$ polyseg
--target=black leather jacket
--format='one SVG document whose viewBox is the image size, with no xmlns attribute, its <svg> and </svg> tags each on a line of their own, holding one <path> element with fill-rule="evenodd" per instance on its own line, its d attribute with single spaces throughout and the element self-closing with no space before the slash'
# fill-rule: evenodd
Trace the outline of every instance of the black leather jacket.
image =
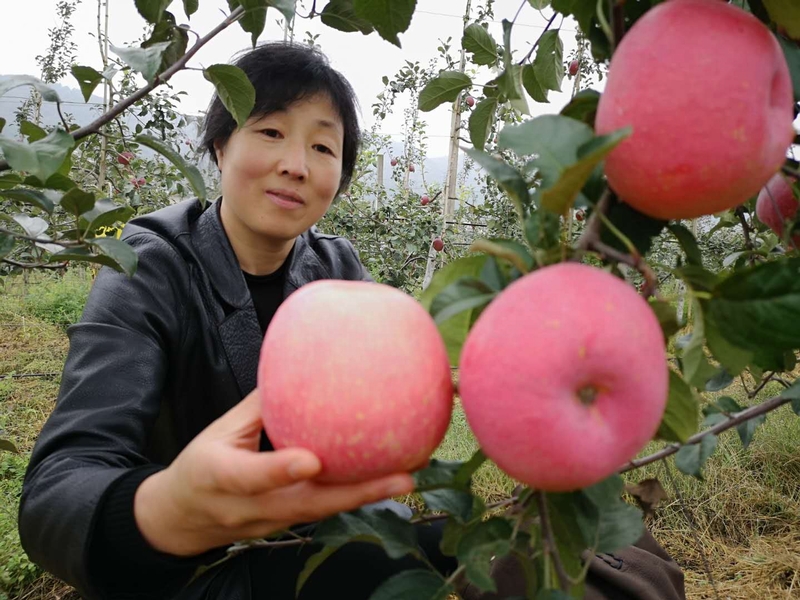
<svg viewBox="0 0 800 600">
<path fill-rule="evenodd" d="M 104 267 L 96 279 L 80 322 L 69 329 L 70 348 L 64 369 L 58 401 L 34 448 L 22 492 L 18 524 L 23 547 L 34 562 L 91 596 L 92 583 L 87 572 L 87 557 L 97 508 L 110 484 L 132 468 L 150 464 L 168 465 L 193 437 L 255 388 L 257 365 L 262 338 L 254 306 L 240 267 L 220 221 L 218 200 L 203 211 L 198 201 L 187 201 L 130 221 L 121 237 L 136 250 L 139 258 L 138 269 L 133 279 Z M 349 240 L 320 233 L 313 228 L 298 238 L 286 272 L 284 298 L 303 285 L 319 279 L 370 280 Z"/>
</svg>

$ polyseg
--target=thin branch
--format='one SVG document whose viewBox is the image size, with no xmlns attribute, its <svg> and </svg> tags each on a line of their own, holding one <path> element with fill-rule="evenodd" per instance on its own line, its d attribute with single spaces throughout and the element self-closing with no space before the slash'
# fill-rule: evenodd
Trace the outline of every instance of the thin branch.
<svg viewBox="0 0 800 600">
<path fill-rule="evenodd" d="M 20 262 L 7 258 L 3 258 L 2 262 L 15 266 L 22 268 L 30 268 L 51 269 L 55 270 L 60 269 L 66 267 L 67 262 L 57 263 L 58 264 L 44 263 L 24 263 Z"/>
<path fill-rule="evenodd" d="M 37 238 L 13 232 L 4 228 L 0 228 L 0 234 L 5 234 L 20 239 L 37 243 L 50 244 L 54 244 L 66 247 L 72 247 L 81 246 L 80 243 L 70 241 L 66 242 L 48 239 Z"/>
<path fill-rule="evenodd" d="M 559 13 L 556 12 L 550 19 L 542 32 L 539 37 L 534 43 L 529 51 L 526 55 L 518 64 L 523 65 L 530 58 L 537 47 L 540 41 L 544 35 L 549 29 L 552 24 Z"/>
<path fill-rule="evenodd" d="M 744 233 L 745 241 L 746 248 L 751 251 L 755 250 L 753 242 L 751 238 L 751 228 L 747 221 L 745 217 L 745 211 L 742 205 L 736 207 L 734 212 L 738 217 L 742 227 Z"/>
<path fill-rule="evenodd" d="M 61 110 L 61 103 L 56 101 L 56 105 L 59 116 L 64 127 L 65 131 L 69 132 L 69 125 Z"/>
<path fill-rule="evenodd" d="M 588 250 L 592 241 L 600 238 L 600 233 L 602 226 L 602 221 L 599 215 L 607 213 L 610 207 L 611 193 L 609 188 L 606 189 L 595 207 L 577 244 L 577 250 Z"/>
<path fill-rule="evenodd" d="M 141 88 L 130 96 L 122 100 L 110 110 L 88 125 L 71 132 L 72 137 L 77 141 L 90 135 L 98 133 L 101 127 L 119 115 L 131 106 L 146 96 L 155 88 L 165 83 L 177 72 L 184 68 L 188 61 L 207 43 L 222 31 L 235 22 L 244 14 L 245 10 L 240 5 L 228 15 L 221 23 L 205 36 L 197 41 L 183 56 L 164 72 L 156 77 L 153 82 Z M 0 171 L 8 170 L 11 166 L 4 159 L 0 164 Z"/>
<path fill-rule="evenodd" d="M 620 469 L 618 473 L 624 473 L 654 462 L 678 452 L 682 447 L 696 444 L 700 442 L 708 435 L 716 435 L 760 415 L 770 412 L 793 400 L 789 397 L 778 396 L 769 399 L 760 404 L 741 411 L 707 430 L 698 433 L 690 437 L 685 444 L 675 443 L 669 445 L 657 452 L 639 459 L 634 459 Z"/>
<path fill-rule="evenodd" d="M 753 390 L 747 394 L 750 399 L 754 397 L 776 376 L 774 372 L 768 375 L 762 379 L 761 383 Z"/>
<path fill-rule="evenodd" d="M 556 545 L 548 511 L 545 492 L 538 490 L 535 493 L 537 500 L 542 531 L 544 548 L 545 552 L 551 555 L 558 579 L 560 589 L 566 593 L 570 588 L 570 579 L 565 569 Z"/>
</svg>

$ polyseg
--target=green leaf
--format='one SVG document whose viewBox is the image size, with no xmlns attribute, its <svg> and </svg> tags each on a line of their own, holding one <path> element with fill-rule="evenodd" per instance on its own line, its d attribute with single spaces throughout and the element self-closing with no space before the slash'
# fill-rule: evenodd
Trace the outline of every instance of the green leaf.
<svg viewBox="0 0 800 600">
<path fill-rule="evenodd" d="M 169 160 L 185 176 L 197 197 L 204 206 L 207 199 L 207 192 L 203 178 L 197 167 L 186 162 L 180 154 L 173 150 L 163 142 L 146 134 L 140 134 L 134 138 L 134 141 L 152 149 L 159 153 Z"/>
<path fill-rule="evenodd" d="M 55 262 L 70 261 L 95 263 L 110 267 L 119 272 L 124 273 L 130 277 L 135 273 L 136 265 L 138 258 L 132 248 L 128 247 L 132 255 L 123 257 L 124 264 L 120 264 L 116 259 L 103 253 L 96 254 L 87 248 L 68 248 L 53 254 L 49 258 L 49 262 Z M 120 242 L 112 238 L 95 238 L 98 239 L 107 239 Z M 90 240 L 93 242 L 97 240 Z"/>
<path fill-rule="evenodd" d="M 653 239 L 658 236 L 666 225 L 667 221 L 658 220 L 645 215 L 635 210 L 627 204 L 615 199 L 611 204 L 607 215 L 612 224 L 618 228 L 622 234 L 628 238 L 643 256 L 651 249 Z M 601 241 L 621 251 L 627 252 L 627 248 L 616 235 L 603 225 L 601 232 Z"/>
<path fill-rule="evenodd" d="M 11 441 L 6 439 L 0 438 L 0 451 L 6 451 L 17 454 L 20 452 L 15 445 Z"/>
<path fill-rule="evenodd" d="M 296 0 L 266 0 L 266 5 L 279 11 L 287 22 L 291 21 L 295 14 Z"/>
<path fill-rule="evenodd" d="M 691 232 L 685 227 L 679 223 L 671 223 L 666 226 L 671 233 L 675 236 L 682 248 L 686 256 L 686 259 L 689 264 L 697 265 L 702 267 L 702 255 L 696 240 Z"/>
<path fill-rule="evenodd" d="M 156 72 L 162 73 L 175 63 L 185 54 L 188 43 L 188 32 L 182 27 L 176 26 L 174 15 L 169 12 L 165 12 L 164 16 L 160 22 L 156 24 L 150 37 L 140 46 L 143 48 L 149 48 L 161 43 L 169 43 L 169 45 L 163 53 L 161 57 L 161 61 Z"/>
<path fill-rule="evenodd" d="M 555 184 L 541 191 L 541 206 L 558 214 L 564 214 L 573 204 L 584 186 L 591 176 L 594 170 L 619 143 L 629 136 L 631 132 L 630 127 L 608 135 L 596 137 L 578 148 L 578 161 L 566 167 Z"/>
<path fill-rule="evenodd" d="M 251 43 L 253 48 L 255 48 L 259 37 L 263 31 L 266 23 L 266 14 L 267 8 L 265 0 L 228 0 L 229 9 L 233 10 L 240 6 L 245 10 L 244 14 L 239 20 L 240 27 L 246 32 L 251 33 Z"/>
<path fill-rule="evenodd" d="M 672 337 L 676 333 L 680 330 L 680 325 L 678 321 L 675 308 L 668 302 L 651 298 L 648 301 L 658 320 L 663 332 L 665 341 Z"/>
<path fill-rule="evenodd" d="M 791 75 L 794 97 L 795 102 L 800 101 L 800 47 L 796 42 L 786 39 L 780 35 L 776 35 L 777 39 L 783 51 Z"/>
<path fill-rule="evenodd" d="M 103 78 L 103 75 L 91 67 L 74 65 L 70 68 L 72 74 L 78 82 L 85 101 L 89 102 L 92 94 Z"/>
<path fill-rule="evenodd" d="M 81 224 L 87 231 L 95 231 L 101 227 L 109 227 L 117 223 L 125 223 L 134 213 L 134 209 L 126 205 L 117 205 L 108 199 L 97 200 L 92 209 L 84 212 L 81 216 Z"/>
<path fill-rule="evenodd" d="M 95 197 L 94 193 L 84 191 L 76 187 L 65 194 L 61 199 L 60 204 L 66 211 L 78 216 L 92 209 L 95 204 Z"/>
<path fill-rule="evenodd" d="M 430 311 L 432 302 L 444 289 L 457 280 L 466 277 L 479 277 L 487 259 L 485 255 L 463 257 L 448 264 L 440 270 L 436 271 L 432 280 L 428 286 L 420 295 L 420 302 L 425 309 Z M 451 365 L 458 365 L 461 350 L 477 309 L 473 309 L 461 313 L 438 325 L 439 331 L 445 343 Z"/>
<path fill-rule="evenodd" d="M 464 50 L 473 54 L 471 61 L 477 65 L 490 65 L 495 63 L 498 57 L 497 52 L 497 43 L 484 27 L 477 23 L 473 23 L 466 27 L 463 34 L 461 43 Z"/>
<path fill-rule="evenodd" d="M 46 131 L 37 125 L 26 120 L 23 120 L 19 129 L 20 133 L 26 137 L 28 142 L 32 143 L 45 138 L 47 135 Z"/>
<path fill-rule="evenodd" d="M 0 118 L 0 134 L 4 128 L 6 123 L 6 119 L 1 117 Z"/>
<path fill-rule="evenodd" d="M 533 63 L 533 66 L 537 81 L 545 88 L 554 91 L 561 91 L 561 83 L 565 74 L 564 70 L 563 55 L 563 44 L 559 36 L 559 30 L 551 30 L 544 33 L 540 38 L 536 56 Z"/>
<path fill-rule="evenodd" d="M 550 522 L 562 562 L 569 576 L 577 581 L 582 570 L 581 554 L 586 550 L 592 548 L 596 542 L 596 538 L 587 539 L 586 534 L 591 532 L 591 528 L 584 529 L 581 525 L 581 521 L 599 523 L 599 512 L 594 503 L 581 491 L 567 493 L 547 493 L 546 497 Z"/>
<path fill-rule="evenodd" d="M 747 449 L 751 442 L 754 434 L 759 425 L 763 424 L 766 419 L 766 413 L 752 418 L 742 423 L 737 426 L 737 431 L 741 440 L 744 449 Z"/>
<path fill-rule="evenodd" d="M 560 242 L 561 221 L 559 215 L 543 209 L 539 209 L 532 212 L 525 222 L 525 233 L 526 239 L 532 248 L 538 248 L 544 250 L 548 250 L 557 247 Z"/>
<path fill-rule="evenodd" d="M 397 559 L 409 554 L 419 556 L 416 530 L 412 524 L 389 509 L 371 510 L 358 509 L 350 512 L 340 513 L 321 522 L 317 527 L 313 536 L 314 542 L 330 546 L 338 547 L 351 541 L 364 541 L 381 545 L 390 558 Z"/>
<path fill-rule="evenodd" d="M 705 321 L 702 306 L 695 300 L 693 315 L 693 327 L 690 340 L 683 349 L 682 360 L 682 369 L 685 379 L 691 384 L 698 388 L 703 389 L 706 383 L 715 373 L 714 369 L 709 363 L 704 351 L 705 341 Z"/>
<path fill-rule="evenodd" d="M 363 34 L 369 34 L 373 29 L 372 25 L 364 19 L 359 18 L 356 14 L 352 0 L 332 0 L 322 9 L 321 18 L 322 22 L 327 26 L 345 32 L 352 32 L 359 31 Z"/>
<path fill-rule="evenodd" d="M 463 90 L 468 89 L 472 84 L 470 77 L 463 73 L 456 71 L 444 71 L 427 83 L 419 94 L 419 109 L 424 112 L 429 112 L 445 102 L 453 102 Z"/>
<path fill-rule="evenodd" d="M 525 207 L 530 204 L 530 200 L 527 183 L 521 174 L 514 168 L 504 161 L 479 150 L 473 149 L 464 150 L 476 163 L 487 171 L 497 182 L 512 201 L 517 211 L 520 220 L 525 213 Z"/>
<path fill-rule="evenodd" d="M 483 252 L 490 255 L 507 260 L 519 270 L 523 274 L 529 273 L 534 267 L 535 261 L 524 245 L 516 241 L 497 238 L 492 240 L 480 239 L 473 242 L 469 248 L 471 252 Z"/>
<path fill-rule="evenodd" d="M 75 143 L 71 135 L 60 129 L 56 129 L 45 138 L 30 144 L 0 137 L 0 148 L 9 164 L 15 170 L 28 172 L 43 182 L 58 171 L 67 158 Z"/>
<path fill-rule="evenodd" d="M 17 174 L 12 172 L 8 172 L 0 175 L 0 190 L 3 190 L 13 188 L 22 182 L 22 178 Z"/>
<path fill-rule="evenodd" d="M 33 238 L 37 238 L 49 228 L 48 223 L 43 219 L 39 217 L 31 217 L 21 213 L 12 215 L 12 219 L 24 230 L 26 235 Z"/>
<path fill-rule="evenodd" d="M 28 75 L 16 75 L 0 81 L 0 98 L 14 88 L 25 85 L 32 86 L 42 97 L 44 101 L 60 103 L 60 99 L 56 91 L 36 78 Z"/>
<path fill-rule="evenodd" d="M 783 391 L 781 395 L 782 398 L 792 398 L 791 406 L 794 412 L 800 417 L 800 379 L 796 379 L 790 387 Z"/>
<path fill-rule="evenodd" d="M 576 94 L 565 107 L 561 110 L 560 115 L 577 120 L 586 124 L 593 128 L 598 105 L 601 96 L 599 92 L 591 89 L 586 89 Z"/>
<path fill-rule="evenodd" d="M 713 377 L 706 382 L 705 391 L 712 392 L 720 391 L 727 388 L 733 383 L 734 379 L 725 367 L 721 367 Z"/>
<path fill-rule="evenodd" d="M 416 0 L 354 0 L 354 8 L 358 17 L 371 23 L 380 36 L 396 46 L 401 47 L 397 34 L 404 32 L 408 29 L 416 6 Z"/>
<path fill-rule="evenodd" d="M 795 257 L 781 261 L 769 262 L 735 272 L 716 287 L 713 298 L 707 302 L 708 311 L 722 334 L 729 342 L 742 349 L 783 351 L 800 348 L 800 258 Z"/>
<path fill-rule="evenodd" d="M 714 451 L 717 445 L 717 436 L 712 434 L 707 434 L 702 439 L 700 443 L 682 447 L 676 454 L 675 463 L 677 468 L 685 474 L 693 476 L 702 481 L 702 468 L 705 462 L 711 455 Z"/>
<path fill-rule="evenodd" d="M 136 7 L 140 15 L 151 24 L 155 24 L 162 20 L 165 9 L 171 4 L 172 0 L 135 0 Z"/>
<path fill-rule="evenodd" d="M 541 103 L 548 103 L 548 91 L 538 80 L 533 65 L 524 65 L 522 72 L 522 84 L 524 88 L 534 101 Z"/>
<path fill-rule="evenodd" d="M 740 373 L 752 363 L 754 359 L 754 353 L 737 346 L 728 341 L 720 332 L 717 324 L 713 318 L 708 314 L 708 310 L 704 303 L 702 303 L 706 314 L 705 323 L 705 331 L 706 343 L 713 356 L 719 361 L 732 376 L 736 376 Z"/>
<path fill-rule="evenodd" d="M 445 600 L 456 590 L 443 577 L 428 569 L 414 569 L 399 572 L 380 584 L 370 597 L 370 600 L 407 600 L 412 598 L 423 600 Z"/>
<path fill-rule="evenodd" d="M 800 6 L 793 0 L 763 0 L 763 4 L 772 20 L 778 25 L 782 26 L 790 37 L 794 39 L 800 38 Z"/>
<path fill-rule="evenodd" d="M 523 114 L 529 115 L 530 111 L 523 90 L 523 66 L 512 64 L 495 80 L 498 90 L 508 101 L 512 108 Z"/>
<path fill-rule="evenodd" d="M 439 489 L 420 493 L 428 509 L 432 511 L 440 511 L 451 515 L 462 522 L 467 522 L 472 518 L 473 508 L 473 497 L 471 493 L 460 490 L 452 489 Z"/>
<path fill-rule="evenodd" d="M 303 569 L 299 575 L 296 584 L 296 596 L 299 596 L 301 589 L 313 572 L 328 558 L 340 548 L 337 546 L 324 546 L 321 550 L 310 556 L 306 561 Z"/>
<path fill-rule="evenodd" d="M 8 234 L 0 233 L 0 259 L 6 256 L 12 251 L 14 247 L 17 239 L 13 236 Z"/>
<path fill-rule="evenodd" d="M 254 87 L 246 75 L 240 68 L 233 65 L 216 64 L 208 67 L 203 71 L 204 77 L 213 84 L 222 103 L 235 120 L 240 128 L 244 127 L 252 112 L 255 104 L 256 94 Z"/>
<path fill-rule="evenodd" d="M 46 195 L 39 191 L 22 188 L 13 188 L 11 189 L 0 189 L 0 197 L 4 197 L 9 198 L 15 201 L 24 203 L 36 206 L 48 213 L 52 213 L 54 209 L 54 204 Z"/>
<path fill-rule="evenodd" d="M 470 139 L 474 147 L 479 150 L 484 150 L 485 144 L 491 130 L 498 104 L 497 98 L 486 98 L 476 105 L 469 118 L 469 125 Z"/>
<path fill-rule="evenodd" d="M 528 0 L 529 4 L 536 10 L 542 10 L 550 5 L 550 0 Z"/>
<path fill-rule="evenodd" d="M 135 71 L 140 73 L 148 83 L 152 83 L 158 74 L 164 52 L 170 47 L 171 42 L 161 42 L 146 48 L 120 47 L 110 46 L 111 50 Z"/>
<path fill-rule="evenodd" d="M 188 18 L 197 11 L 199 6 L 199 0 L 183 0 L 184 11 Z"/>
<path fill-rule="evenodd" d="M 579 514 L 579 521 L 584 529 L 586 539 L 598 539 L 595 551 L 601 553 L 610 553 L 633 544 L 639 540 L 644 530 L 641 511 L 622 500 L 621 496 L 624 485 L 621 477 L 616 474 L 581 491 L 596 507 L 599 517 L 596 523 L 592 522 L 591 515 Z"/>
<path fill-rule="evenodd" d="M 689 385 L 683 379 L 680 375 L 670 369 L 669 374 L 669 392 L 667 406 L 657 433 L 657 437 L 669 441 L 684 443 L 698 430 L 699 416 L 699 404 Z"/>
<path fill-rule="evenodd" d="M 449 285 L 433 300 L 430 311 L 437 325 L 442 323 L 460 313 L 465 311 L 484 307 L 498 294 L 481 280 L 476 278 L 463 278 Z"/>
<path fill-rule="evenodd" d="M 481 521 L 469 528 L 462 537 L 457 547 L 457 557 L 460 565 L 465 566 L 465 572 L 469 580 L 484 591 L 496 591 L 496 585 L 490 574 L 492 557 L 499 558 L 509 553 L 511 549 L 511 538 L 513 534 L 513 528 L 507 519 L 499 517 L 493 517 L 485 521 Z"/>
<path fill-rule="evenodd" d="M 717 400 L 716 405 L 721 411 L 732 415 L 740 412 L 745 409 L 740 405 L 732 398 L 728 396 L 723 396 Z"/>
<path fill-rule="evenodd" d="M 96 247 L 99 253 L 111 259 L 119 266 L 118 270 L 132 277 L 136 270 L 138 261 L 138 257 L 135 251 L 125 242 L 112 237 L 104 237 L 100 238 L 94 238 L 86 240 Z"/>
</svg>

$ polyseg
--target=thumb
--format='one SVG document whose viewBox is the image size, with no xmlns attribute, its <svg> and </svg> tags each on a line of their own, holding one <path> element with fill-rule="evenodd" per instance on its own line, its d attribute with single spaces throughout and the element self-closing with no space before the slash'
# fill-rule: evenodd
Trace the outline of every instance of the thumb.
<svg viewBox="0 0 800 600">
<path fill-rule="evenodd" d="M 262 427 L 261 410 L 261 398 L 257 388 L 211 424 L 208 429 L 217 437 L 232 437 L 240 439 L 248 439 L 255 435 L 259 434 Z"/>
</svg>

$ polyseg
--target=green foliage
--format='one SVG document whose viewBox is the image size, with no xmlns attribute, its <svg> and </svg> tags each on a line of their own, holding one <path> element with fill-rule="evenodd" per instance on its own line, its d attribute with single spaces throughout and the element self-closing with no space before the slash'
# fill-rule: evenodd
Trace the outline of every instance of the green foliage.
<svg viewBox="0 0 800 600">
<path fill-rule="evenodd" d="M 55 277 L 45 284 L 33 285 L 25 297 L 24 305 L 26 313 L 43 321 L 65 328 L 79 320 L 84 308 L 91 284 L 88 278 L 76 275 L 64 277 Z"/>
</svg>

